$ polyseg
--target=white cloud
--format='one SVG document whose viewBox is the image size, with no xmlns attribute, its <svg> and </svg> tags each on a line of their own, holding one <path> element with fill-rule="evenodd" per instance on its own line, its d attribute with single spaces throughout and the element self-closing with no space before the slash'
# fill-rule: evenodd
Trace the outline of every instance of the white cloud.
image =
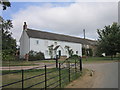
<svg viewBox="0 0 120 90">
<path fill-rule="evenodd" d="M 19 40 L 22 30 L 22 26 L 24 21 L 26 21 L 28 25 L 29 28 L 33 28 L 43 30 L 59 33 L 82 37 L 83 35 L 83 29 L 86 29 L 86 37 L 94 39 L 97 39 L 97 36 L 96 29 L 100 28 L 100 29 L 107 25 L 111 24 L 113 22 L 117 22 L 118 18 L 117 17 L 117 3 L 73 3 L 68 6 L 62 7 L 53 7 L 52 4 L 48 4 L 43 6 L 30 6 L 23 10 L 21 10 L 14 14 L 12 16 L 14 28 L 13 29 L 13 34 L 16 39 Z"/>
<path fill-rule="evenodd" d="M 10 0 L 10 2 L 118 2 L 120 0 Z"/>
</svg>

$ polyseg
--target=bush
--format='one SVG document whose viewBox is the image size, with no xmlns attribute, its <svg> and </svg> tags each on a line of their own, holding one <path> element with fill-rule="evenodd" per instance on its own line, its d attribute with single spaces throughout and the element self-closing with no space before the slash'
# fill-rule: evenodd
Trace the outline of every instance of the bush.
<svg viewBox="0 0 120 90">
<path fill-rule="evenodd" d="M 119 60 L 120 60 L 120 53 L 116 53 L 118 54 L 116 55 Z"/>
<path fill-rule="evenodd" d="M 14 54 L 12 54 L 8 51 L 7 50 L 3 50 L 1 54 L 2 56 L 2 60 L 15 60 L 15 58 Z"/>
<path fill-rule="evenodd" d="M 82 56 L 85 56 L 83 55 L 88 56 L 93 56 L 93 52 L 91 48 L 88 49 L 82 48 Z M 88 54 L 88 52 L 89 52 L 89 53 Z"/>
<path fill-rule="evenodd" d="M 73 55 L 69 58 L 72 59 L 78 59 L 80 57 L 77 55 Z"/>
<path fill-rule="evenodd" d="M 86 55 L 85 52 L 85 48 L 82 48 L 82 56 L 85 55 Z"/>
<path fill-rule="evenodd" d="M 44 54 L 45 53 L 40 52 L 30 51 L 29 54 L 29 59 L 30 61 L 41 60 L 45 59 Z"/>
</svg>

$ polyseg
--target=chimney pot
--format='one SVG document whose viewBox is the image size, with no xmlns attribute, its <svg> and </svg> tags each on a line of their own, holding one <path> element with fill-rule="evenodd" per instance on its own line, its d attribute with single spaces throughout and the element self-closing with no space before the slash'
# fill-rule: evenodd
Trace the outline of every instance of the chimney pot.
<svg viewBox="0 0 120 90">
<path fill-rule="evenodd" d="M 23 29 L 23 30 L 27 30 L 27 26 L 26 22 L 24 22 Z"/>
</svg>

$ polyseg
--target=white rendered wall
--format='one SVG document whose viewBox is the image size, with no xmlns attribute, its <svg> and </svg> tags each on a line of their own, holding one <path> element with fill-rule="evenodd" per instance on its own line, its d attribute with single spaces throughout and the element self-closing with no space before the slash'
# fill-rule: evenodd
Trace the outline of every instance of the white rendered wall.
<svg viewBox="0 0 120 90">
<path fill-rule="evenodd" d="M 61 54 L 62 56 L 65 55 L 68 57 L 69 55 L 67 51 L 64 47 L 66 46 L 70 46 L 72 49 L 75 55 L 77 50 L 78 51 L 78 55 L 81 56 L 82 56 L 82 45 L 78 43 L 67 42 L 61 41 L 50 40 L 42 39 L 30 38 L 30 50 L 37 51 L 37 52 L 42 51 L 40 52 L 44 53 L 46 59 L 49 58 L 50 58 L 49 51 L 49 50 L 48 46 L 52 45 L 56 46 L 59 45 L 61 46 L 57 49 L 62 51 Z M 57 45 L 54 43 L 57 42 Z"/>
<path fill-rule="evenodd" d="M 20 39 L 20 58 L 24 58 L 25 56 L 25 54 L 29 53 L 30 48 L 29 45 L 30 47 L 29 42 L 29 38 L 25 30 L 24 30 Z"/>
</svg>

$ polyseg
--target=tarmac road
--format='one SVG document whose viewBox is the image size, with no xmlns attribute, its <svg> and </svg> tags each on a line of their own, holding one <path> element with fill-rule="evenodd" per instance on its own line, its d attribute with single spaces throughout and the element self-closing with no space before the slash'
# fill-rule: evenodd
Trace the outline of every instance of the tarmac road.
<svg viewBox="0 0 120 90">
<path fill-rule="evenodd" d="M 95 75 L 96 77 L 94 81 L 94 83 L 92 87 L 93 88 L 118 88 L 118 62 L 114 62 L 112 63 L 104 63 L 96 64 L 98 63 L 94 64 L 87 64 L 83 65 L 84 68 L 91 69 L 94 71 L 95 71 Z"/>
</svg>

